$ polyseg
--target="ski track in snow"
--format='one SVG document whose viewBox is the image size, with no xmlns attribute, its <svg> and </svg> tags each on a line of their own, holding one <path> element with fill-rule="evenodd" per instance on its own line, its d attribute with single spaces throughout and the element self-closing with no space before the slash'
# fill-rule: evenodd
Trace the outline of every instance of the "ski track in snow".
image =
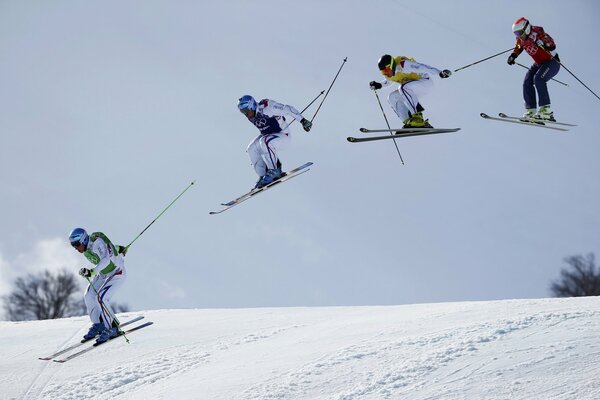
<svg viewBox="0 0 600 400">
<path fill-rule="evenodd" d="M 367 399 L 394 399 L 411 394 L 428 384 L 430 375 L 460 359 L 476 353 L 483 347 L 504 339 L 508 335 L 539 325 L 549 328 L 570 319 L 599 316 L 600 313 L 588 312 L 576 313 L 551 313 L 531 316 L 516 320 L 505 320 L 494 323 L 479 324 L 463 329 L 451 329 L 428 335 L 397 341 L 391 340 L 379 335 L 360 344 L 348 346 L 305 365 L 299 369 L 285 373 L 248 389 L 237 398 L 243 399 L 301 399 L 328 398 L 340 400 Z M 468 365 L 452 371 L 449 375 L 458 374 L 461 370 L 470 369 L 467 374 L 454 380 L 464 380 L 482 368 L 484 365 L 472 366 Z M 541 355 L 517 366 L 517 368 L 536 364 L 555 357 L 551 354 Z M 447 383 L 453 380 L 446 377 Z M 316 395 L 315 388 L 319 388 Z"/>
<path fill-rule="evenodd" d="M 206 344 L 192 343 L 170 347 L 151 355 L 147 354 L 140 354 L 135 359 L 121 363 L 115 368 L 101 374 L 85 374 L 78 381 L 62 385 L 50 384 L 41 394 L 41 398 L 49 398 L 59 400 L 110 399 L 129 394 L 137 389 L 186 372 L 202 364 L 209 363 L 213 352 L 226 351 L 233 347 L 248 344 L 267 339 L 298 326 L 294 326 L 263 330 L 227 340 L 221 339 L 216 340 L 208 352 Z"/>
<path fill-rule="evenodd" d="M 119 363 L 116 367 L 99 374 L 85 374 L 76 381 L 58 385 L 50 384 L 42 394 L 42 398 L 49 398 L 59 400 L 102 399 L 109 399 L 130 393 L 142 386 L 149 385 L 187 371 L 200 364 L 208 362 L 211 355 L 194 345 L 171 347 L 152 354 L 141 354 L 131 360 Z"/>
</svg>

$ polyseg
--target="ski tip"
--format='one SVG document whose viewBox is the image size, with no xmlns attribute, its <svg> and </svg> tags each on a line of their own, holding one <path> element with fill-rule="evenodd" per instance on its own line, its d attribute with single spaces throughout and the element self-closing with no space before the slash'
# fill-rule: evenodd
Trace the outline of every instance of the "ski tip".
<svg viewBox="0 0 600 400">
<path fill-rule="evenodd" d="M 355 142 L 356 140 L 356 138 L 352 137 L 347 137 L 347 141 L 350 142 Z"/>
<path fill-rule="evenodd" d="M 52 359 L 53 358 L 45 357 L 38 357 L 39 360 L 48 361 Z"/>
<path fill-rule="evenodd" d="M 498 113 L 499 116 L 503 118 L 507 118 L 508 116 L 506 114 L 499 112 L 501 113 Z"/>
<path fill-rule="evenodd" d="M 480 113 L 480 116 L 484 118 L 489 118 L 489 116 L 485 113 L 481 112 L 483 113 Z"/>
<path fill-rule="evenodd" d="M 369 130 L 366 128 L 360 128 L 359 130 L 364 133 L 368 132 Z"/>
<path fill-rule="evenodd" d="M 60 363 L 65 363 L 66 361 L 67 360 L 60 359 L 58 360 L 52 360 L 53 362 Z"/>
</svg>

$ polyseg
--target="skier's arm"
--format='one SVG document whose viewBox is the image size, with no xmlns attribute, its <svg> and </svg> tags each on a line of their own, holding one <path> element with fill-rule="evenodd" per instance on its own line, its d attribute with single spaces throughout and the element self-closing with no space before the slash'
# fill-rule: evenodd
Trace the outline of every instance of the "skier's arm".
<svg viewBox="0 0 600 400">
<path fill-rule="evenodd" d="M 537 36 L 536 45 L 549 52 L 552 56 L 556 55 L 556 45 L 552 37 L 548 34 L 540 27 L 540 29 Z"/>
<path fill-rule="evenodd" d="M 415 72 L 421 74 L 425 73 L 435 75 L 439 75 L 441 71 L 438 69 L 425 64 L 420 63 L 415 61 L 405 60 L 403 66 L 403 70 L 408 73 L 411 72 Z"/>
<path fill-rule="evenodd" d="M 304 118 L 299 111 L 292 106 L 279 103 L 272 100 L 262 100 L 261 103 L 266 104 L 262 112 L 268 116 L 289 116 L 300 121 Z"/>
</svg>

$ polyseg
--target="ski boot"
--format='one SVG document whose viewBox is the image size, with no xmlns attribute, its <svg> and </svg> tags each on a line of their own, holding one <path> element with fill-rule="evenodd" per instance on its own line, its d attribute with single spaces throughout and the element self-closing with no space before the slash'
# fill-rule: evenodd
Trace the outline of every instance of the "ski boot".
<svg viewBox="0 0 600 400">
<path fill-rule="evenodd" d="M 535 118 L 536 113 L 536 109 L 534 108 L 532 109 L 527 109 L 526 111 L 521 118 L 521 121 L 526 122 L 527 122 L 530 120 Z"/>
<path fill-rule="evenodd" d="M 415 112 L 415 113 L 410 116 L 410 117 L 403 121 L 404 124 L 403 129 L 410 128 L 433 128 L 426 119 L 423 118 L 422 112 Z"/>
<path fill-rule="evenodd" d="M 95 340 L 97 344 L 103 343 L 119 335 L 119 331 L 118 327 L 111 327 L 111 328 L 103 330 L 99 337 Z"/>
<path fill-rule="evenodd" d="M 549 121 L 556 122 L 555 118 L 554 118 L 552 110 L 550 109 L 550 105 L 546 105 L 544 106 L 540 106 L 537 113 L 533 118 L 544 121 Z"/>
<path fill-rule="evenodd" d="M 267 170 L 266 174 L 260 178 L 255 187 L 255 189 L 258 189 L 269 184 L 283 176 L 283 174 L 280 168 L 274 168 L 276 169 L 271 169 Z"/>
<path fill-rule="evenodd" d="M 83 337 L 83 341 L 88 341 L 94 338 L 101 333 L 104 329 L 104 324 L 100 322 L 101 323 L 95 323 L 91 326 L 89 330 Z"/>
</svg>

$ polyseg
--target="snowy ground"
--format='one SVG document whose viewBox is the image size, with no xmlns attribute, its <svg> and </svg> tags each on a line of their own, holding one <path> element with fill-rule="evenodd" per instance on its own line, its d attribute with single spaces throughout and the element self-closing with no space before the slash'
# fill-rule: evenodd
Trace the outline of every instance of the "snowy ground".
<svg viewBox="0 0 600 400">
<path fill-rule="evenodd" d="M 500 301 L 376 307 L 186 310 L 159 310 L 140 313 L 156 324 L 130 336 L 130 345 L 119 339 L 63 364 L 41 361 L 37 357 L 47 355 L 79 339 L 88 325 L 85 318 L 20 323 L 0 322 L 0 398 L 6 399 L 322 399 L 600 399 L 600 297 L 589 298 Z"/>
</svg>

